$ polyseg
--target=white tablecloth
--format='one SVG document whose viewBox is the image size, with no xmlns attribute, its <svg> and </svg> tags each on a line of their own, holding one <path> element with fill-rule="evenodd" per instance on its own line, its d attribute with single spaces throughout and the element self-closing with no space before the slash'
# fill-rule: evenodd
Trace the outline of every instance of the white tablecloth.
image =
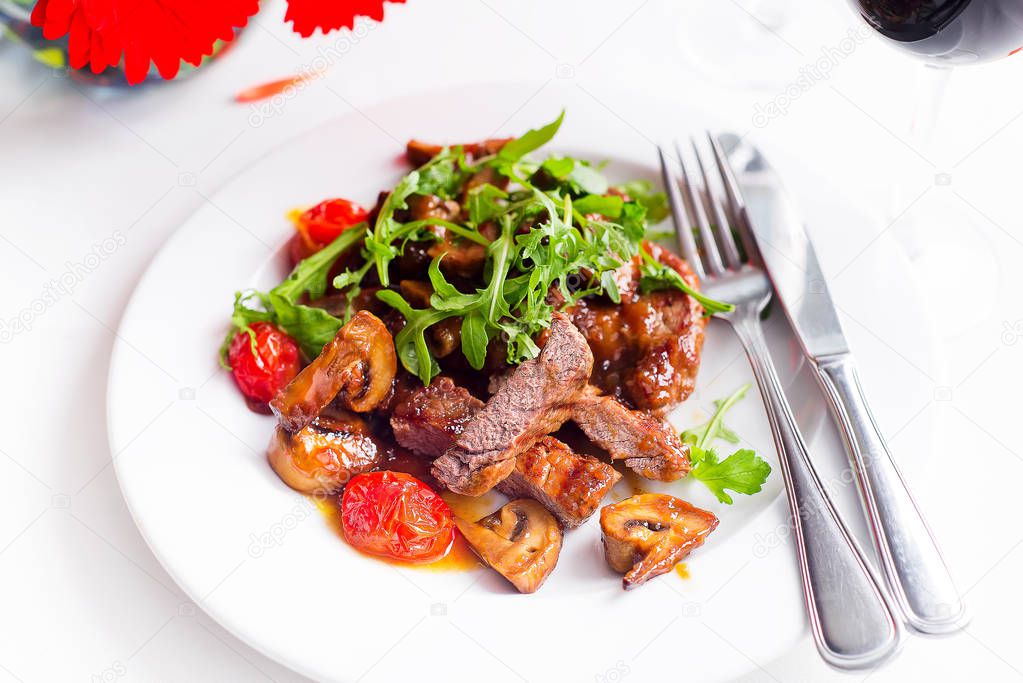
<svg viewBox="0 0 1023 683">
<path fill-rule="evenodd" d="M 1023 62 L 1018 59 L 955 73 L 931 149 L 914 150 L 906 131 L 918 66 L 859 30 L 840 0 L 791 16 L 776 43 L 790 64 L 768 87 L 745 87 L 700 64 L 682 49 L 685 22 L 697 22 L 710 1 L 628 0 L 619 3 L 464 0 L 445 2 L 412 1 L 406 6 L 389 6 L 387 20 L 339 43 L 339 35 L 302 41 L 282 23 L 283 3 L 268 3 L 232 53 L 187 81 L 121 95 L 90 89 L 53 75 L 13 44 L 0 44 L 0 368 L 4 428 L 0 443 L 0 680 L 294 680 L 298 677 L 239 642 L 191 605 L 150 554 L 127 513 L 111 469 L 105 430 L 104 383 L 114 330 L 133 285 L 166 237 L 219 185 L 260 154 L 319 122 L 396 95 L 478 81 L 561 79 L 682 93 L 721 113 L 723 119 L 824 173 L 895 235 L 907 217 L 947 212 L 965 219 L 925 226 L 931 247 L 916 264 L 939 324 L 940 375 L 921 371 L 934 399 L 913 407 L 886 400 L 878 418 L 894 449 L 914 446 L 905 436 L 923 415 L 945 435 L 924 458 L 932 466 L 917 492 L 976 616 L 964 635 L 941 639 L 910 638 L 898 660 L 869 676 L 873 680 L 1006 680 L 1023 677 L 1023 650 L 1018 646 L 1019 576 L 1023 566 L 1016 490 L 1023 475 L 1017 444 L 1023 429 L 1013 385 L 1023 371 L 1023 277 L 1016 265 L 1023 253 L 1017 160 L 1023 136 Z M 844 680 L 821 663 L 808 639 L 777 661 L 751 662 L 750 681 Z M 290 97 L 260 106 L 235 105 L 231 95 L 242 88 L 320 65 L 331 61 L 327 74 Z M 738 62 L 754 70 L 738 23 L 707 26 L 735 45 Z M 889 349 L 890 364 L 914 364 L 900 349 Z M 893 208 L 890 198 L 897 178 L 905 189 Z M 828 226 L 814 226 L 817 240 L 828 240 Z M 874 379 L 874 391 L 899 392 Z M 187 321 L 167 321 L 168 334 Z"/>
</svg>

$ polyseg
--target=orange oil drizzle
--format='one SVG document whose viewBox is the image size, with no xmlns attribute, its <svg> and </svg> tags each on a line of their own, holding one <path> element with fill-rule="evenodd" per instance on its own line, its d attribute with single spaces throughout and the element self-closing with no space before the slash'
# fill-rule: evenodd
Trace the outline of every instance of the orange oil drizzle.
<svg viewBox="0 0 1023 683">
<path fill-rule="evenodd" d="M 434 572 L 451 571 L 470 571 L 478 568 L 482 565 L 461 534 L 456 531 L 454 541 L 450 550 L 445 557 L 432 563 L 420 564 L 407 562 L 361 553 L 367 557 L 398 567 Z M 330 496 L 325 498 L 313 497 L 313 502 L 326 520 L 329 526 L 339 538 L 347 544 L 341 522 L 340 496 Z M 445 494 L 445 500 L 449 494 Z"/>
</svg>

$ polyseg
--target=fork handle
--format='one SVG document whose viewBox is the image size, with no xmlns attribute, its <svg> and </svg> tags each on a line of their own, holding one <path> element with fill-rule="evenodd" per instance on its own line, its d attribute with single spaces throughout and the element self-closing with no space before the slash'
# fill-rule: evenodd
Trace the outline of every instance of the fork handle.
<svg viewBox="0 0 1023 683">
<path fill-rule="evenodd" d="M 757 315 L 733 319 L 733 326 L 744 345 L 759 386 L 771 426 L 785 481 L 798 560 L 813 639 L 822 657 L 830 665 L 844 669 L 861 669 L 875 665 L 893 653 L 899 645 L 902 629 L 886 602 L 879 584 L 868 568 L 859 549 L 839 517 L 810 461 L 806 446 L 784 394 Z"/>
<path fill-rule="evenodd" d="M 818 359 L 816 370 L 849 452 L 869 524 L 879 555 L 887 584 L 910 626 L 920 632 L 934 634 L 954 632 L 966 624 L 966 610 L 936 543 L 895 464 L 869 409 L 859 379 L 855 363 L 849 353 Z"/>
</svg>

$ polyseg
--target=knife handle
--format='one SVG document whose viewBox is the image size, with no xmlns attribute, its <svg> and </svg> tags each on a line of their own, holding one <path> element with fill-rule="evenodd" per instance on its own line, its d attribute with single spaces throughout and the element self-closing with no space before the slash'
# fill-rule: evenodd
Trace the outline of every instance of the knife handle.
<svg viewBox="0 0 1023 683">
<path fill-rule="evenodd" d="M 968 620 L 964 603 L 954 584 L 936 543 L 896 466 L 868 407 L 855 364 L 849 353 L 818 359 L 816 370 L 848 450 L 873 538 L 875 542 L 888 588 L 911 627 L 917 631 L 929 634 L 949 633 L 962 628 Z"/>
<path fill-rule="evenodd" d="M 774 366 L 758 315 L 731 318 L 733 327 L 743 343 L 758 383 L 777 448 L 791 513 L 792 530 L 813 639 L 823 659 L 833 666 L 844 669 L 861 669 L 874 666 L 894 653 L 900 644 L 901 626 L 886 602 L 880 585 L 867 566 L 860 550 L 840 519 L 815 470 Z"/>
</svg>

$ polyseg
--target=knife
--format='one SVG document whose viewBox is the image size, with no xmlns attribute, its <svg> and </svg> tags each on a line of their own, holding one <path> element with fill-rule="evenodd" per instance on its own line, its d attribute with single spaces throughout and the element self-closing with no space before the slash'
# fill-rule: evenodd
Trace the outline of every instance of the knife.
<svg viewBox="0 0 1023 683">
<path fill-rule="evenodd" d="M 968 620 L 967 611 L 933 537 L 891 455 L 871 413 L 859 379 L 857 368 L 812 244 L 801 222 L 797 219 L 777 174 L 757 149 L 732 134 L 719 138 L 732 166 L 751 182 L 742 189 L 749 206 L 754 240 L 779 300 L 828 400 L 831 413 L 842 434 L 889 592 L 910 627 L 924 634 L 945 634 L 961 629 Z"/>
</svg>

